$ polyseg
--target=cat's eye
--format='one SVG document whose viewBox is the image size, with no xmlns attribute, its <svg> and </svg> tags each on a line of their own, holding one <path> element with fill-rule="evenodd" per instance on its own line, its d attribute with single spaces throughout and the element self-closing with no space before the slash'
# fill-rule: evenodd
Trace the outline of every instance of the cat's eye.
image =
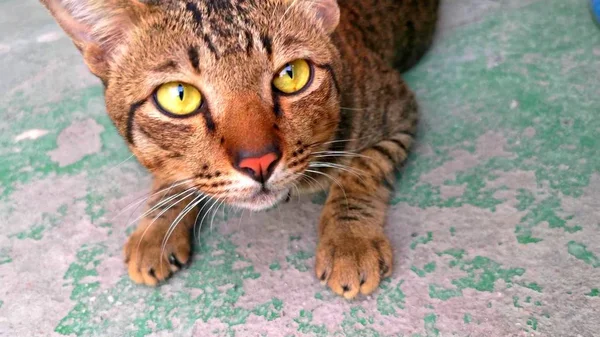
<svg viewBox="0 0 600 337">
<path fill-rule="evenodd" d="M 202 96 L 198 89 L 188 84 L 177 82 L 170 82 L 161 85 L 155 92 L 155 101 L 161 109 L 169 114 L 180 117 L 191 115 L 199 109 L 202 104 Z"/>
<path fill-rule="evenodd" d="M 291 94 L 299 92 L 307 86 L 312 76 L 312 70 L 310 64 L 305 60 L 299 59 L 287 64 L 277 73 L 272 82 L 275 89 L 285 94 Z"/>
</svg>

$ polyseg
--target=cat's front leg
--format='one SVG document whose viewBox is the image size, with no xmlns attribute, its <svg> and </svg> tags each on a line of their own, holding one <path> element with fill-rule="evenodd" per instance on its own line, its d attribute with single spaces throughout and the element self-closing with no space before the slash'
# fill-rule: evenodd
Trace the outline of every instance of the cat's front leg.
<svg viewBox="0 0 600 337">
<path fill-rule="evenodd" d="M 383 230 L 388 204 L 393 188 L 393 173 L 395 168 L 406 159 L 408 149 L 412 141 L 412 135 L 400 132 L 390 138 L 362 151 L 360 156 L 353 158 L 348 169 L 337 179 L 339 183 L 333 183 L 319 223 L 319 243 L 317 248 L 315 269 L 317 277 L 336 293 L 348 299 L 353 298 L 359 293 L 369 294 L 378 288 L 381 279 L 391 274 L 393 253 L 391 245 Z"/>
<path fill-rule="evenodd" d="M 130 278 L 137 283 L 154 286 L 165 280 L 189 262 L 192 249 L 192 231 L 198 212 L 198 207 L 190 207 L 197 196 L 195 190 L 178 187 L 174 185 L 165 185 L 155 180 L 152 193 L 148 201 L 148 206 L 136 230 L 129 238 L 124 248 L 125 260 Z"/>
</svg>

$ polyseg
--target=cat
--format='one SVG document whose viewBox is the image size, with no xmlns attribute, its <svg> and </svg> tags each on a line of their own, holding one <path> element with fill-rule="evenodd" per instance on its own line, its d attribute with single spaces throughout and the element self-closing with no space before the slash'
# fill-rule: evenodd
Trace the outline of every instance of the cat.
<svg viewBox="0 0 600 337">
<path fill-rule="evenodd" d="M 334 292 L 348 299 L 377 290 L 381 280 L 392 273 L 392 247 L 383 230 L 389 200 L 394 188 L 395 170 L 404 162 L 414 139 L 419 116 L 415 97 L 399 75 L 417 62 L 431 45 L 436 25 L 439 0 L 187 0 L 142 1 L 138 0 L 41 0 L 79 49 L 90 71 L 104 83 L 107 113 L 137 159 L 153 174 L 154 181 L 146 212 L 123 249 L 129 275 L 134 282 L 153 286 L 161 283 L 188 263 L 191 254 L 192 232 L 202 206 L 219 202 L 254 210 L 270 208 L 294 194 L 326 190 L 328 195 L 319 221 L 315 268 L 316 277 Z"/>
</svg>

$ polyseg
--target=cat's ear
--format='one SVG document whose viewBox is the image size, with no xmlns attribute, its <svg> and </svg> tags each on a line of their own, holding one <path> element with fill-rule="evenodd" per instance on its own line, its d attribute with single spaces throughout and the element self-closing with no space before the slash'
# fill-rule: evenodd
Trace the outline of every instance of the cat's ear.
<svg viewBox="0 0 600 337">
<path fill-rule="evenodd" d="M 110 60 L 114 53 L 133 26 L 133 16 L 138 14 L 145 6 L 142 1 L 134 0 L 40 0 L 48 9 L 61 27 L 71 38 L 83 56 L 84 60 L 91 72 L 102 79 L 107 78 Z"/>
<path fill-rule="evenodd" d="M 337 0 L 283 0 L 288 2 L 292 2 L 292 5 L 297 4 L 305 6 L 310 11 L 316 15 L 316 18 L 322 26 L 328 33 L 332 33 L 337 27 L 339 23 L 340 19 L 340 12 L 339 5 Z"/>
<path fill-rule="evenodd" d="M 340 19 L 340 11 L 339 6 L 337 0 L 307 0 L 312 2 L 317 14 L 317 18 L 321 23 L 324 29 L 330 33 L 332 33 L 337 27 L 339 23 Z"/>
</svg>

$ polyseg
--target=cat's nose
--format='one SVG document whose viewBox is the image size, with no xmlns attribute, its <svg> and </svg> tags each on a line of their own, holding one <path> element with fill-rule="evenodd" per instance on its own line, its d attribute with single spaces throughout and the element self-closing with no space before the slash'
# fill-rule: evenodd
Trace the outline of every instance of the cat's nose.
<svg viewBox="0 0 600 337">
<path fill-rule="evenodd" d="M 236 157 L 235 169 L 249 176 L 258 182 L 263 183 L 264 184 L 269 178 L 273 172 L 275 167 L 280 159 L 281 155 L 279 150 L 271 146 L 269 149 L 260 153 L 252 153 L 241 151 Z"/>
</svg>

